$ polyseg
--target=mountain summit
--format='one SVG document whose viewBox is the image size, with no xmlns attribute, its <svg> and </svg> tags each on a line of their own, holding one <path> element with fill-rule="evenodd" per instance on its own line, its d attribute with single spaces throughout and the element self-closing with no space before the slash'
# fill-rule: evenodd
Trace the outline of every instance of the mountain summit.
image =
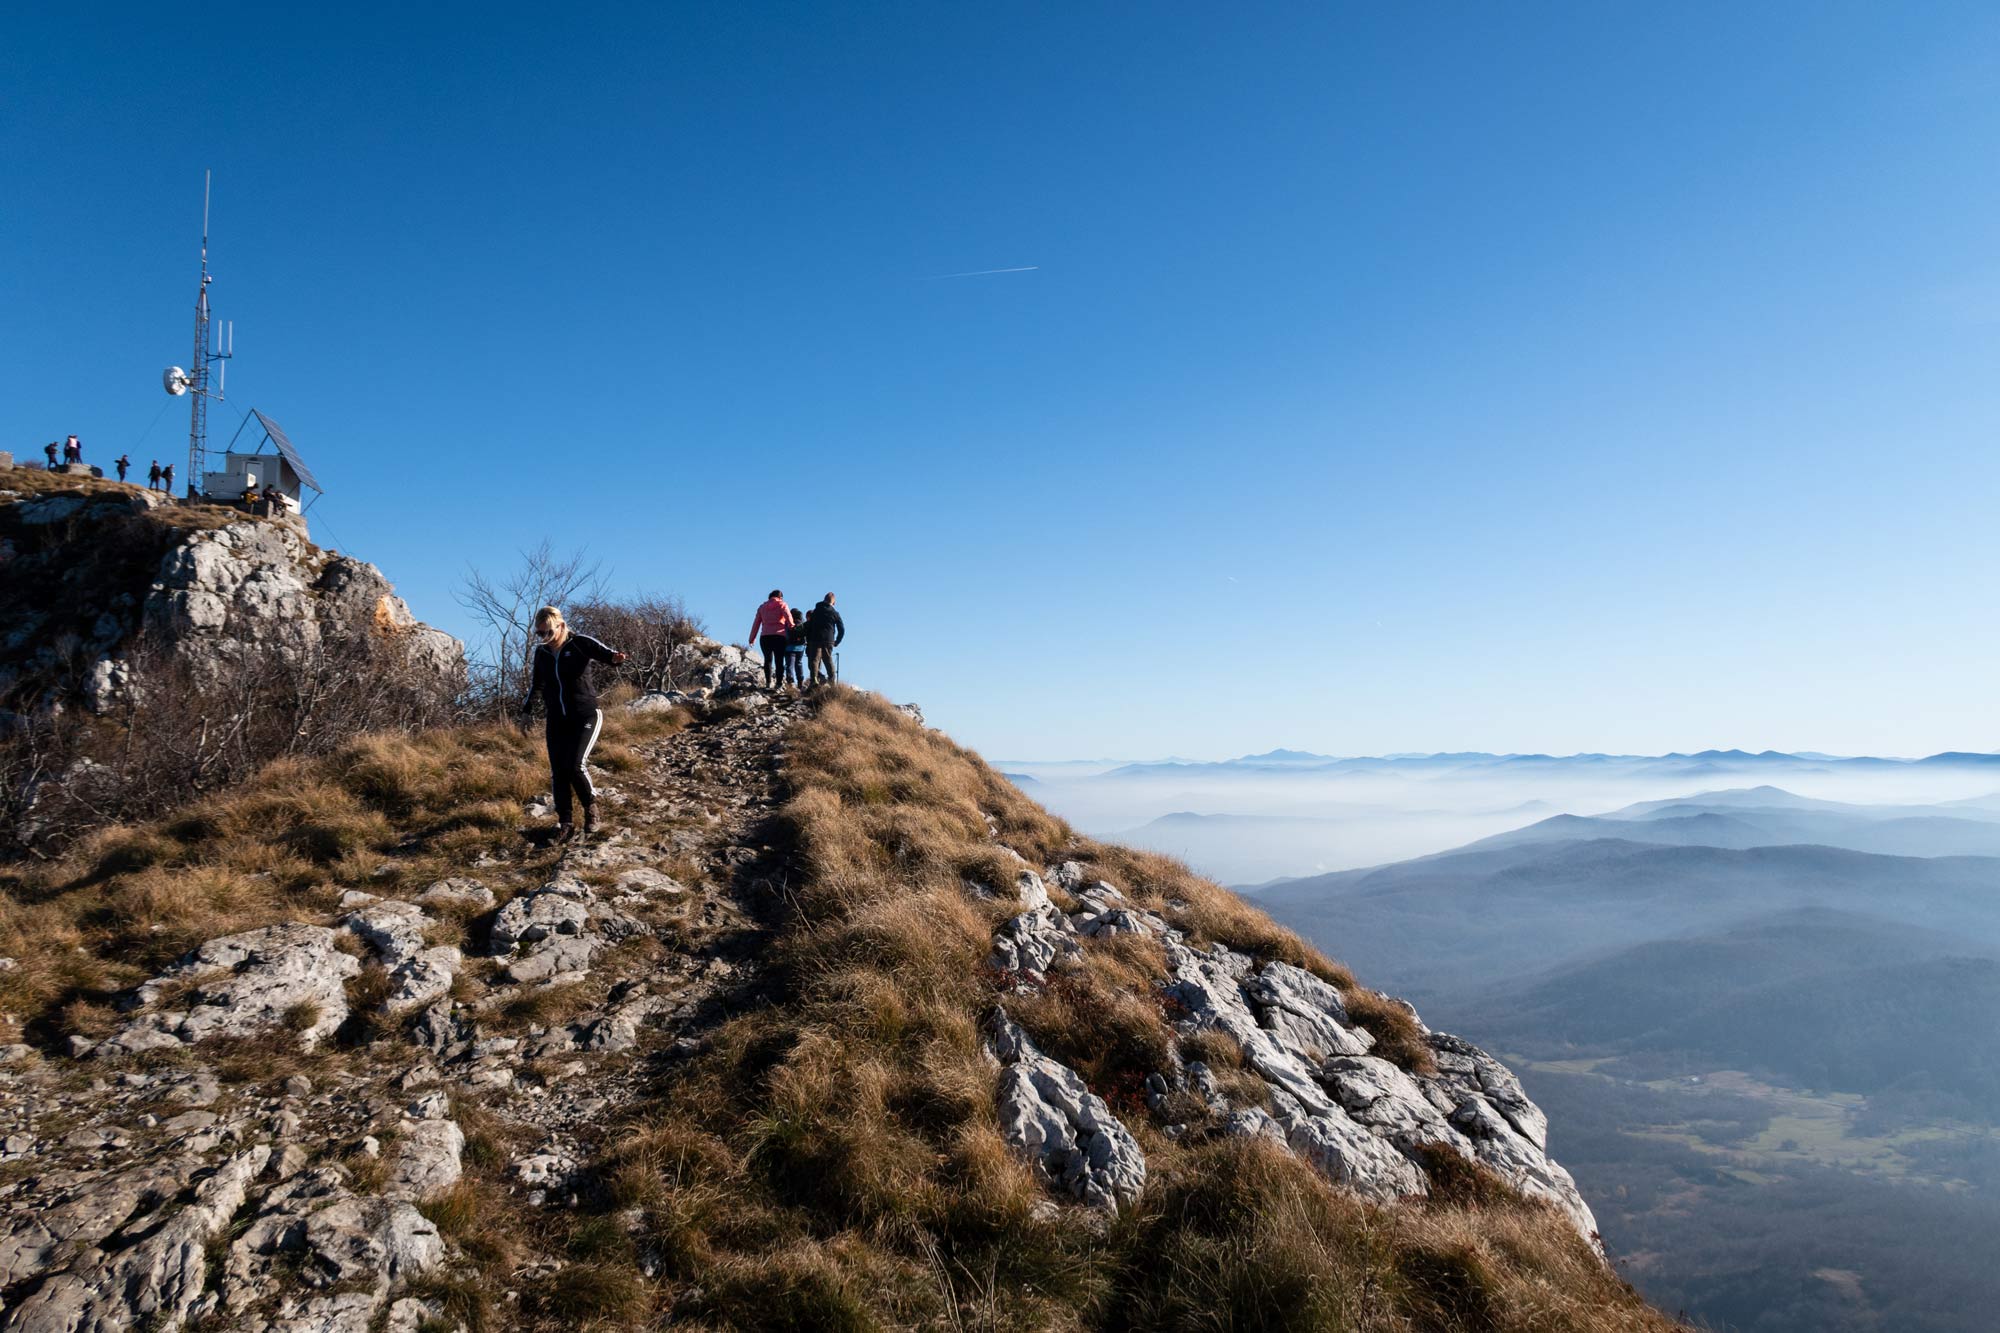
<svg viewBox="0 0 2000 1333">
<path fill-rule="evenodd" d="M 1165 859 L 1082 838 L 911 712 L 841 687 L 802 701 L 766 696 L 739 651 L 707 644 L 699 689 L 613 708 L 598 755 L 613 833 L 557 853 L 521 840 L 521 821 L 547 815 L 534 745 L 517 729 L 484 724 L 366 737 L 140 826 L 112 828 L 7 877 L 0 985 L 11 1029 L 0 1074 L 6 1211 L 1 1329 L 630 1327 L 661 1322 L 711 1328 L 1665 1328 L 1600 1258 L 1589 1209 L 1547 1149 L 1547 1121 L 1498 1062 L 1368 988 L 1236 897 Z"/>
<path fill-rule="evenodd" d="M 773 696 L 744 651 L 697 637 L 673 648 L 672 692 L 612 685 L 595 751 L 605 832 L 555 843 L 539 737 L 477 715 L 456 642 L 416 622 L 373 567 L 314 548 L 294 526 L 99 481 L 26 473 L 0 499 L 17 635 L 7 645 L 9 857 L 0 872 L 0 1333 L 239 1328 L 279 1333 L 683 1326 L 717 1329 L 1668 1328 L 1605 1265 L 1592 1212 L 1548 1149 L 1548 1122 L 1507 1068 L 1356 979 L 1242 900 L 1167 859 L 1083 837 L 905 707 L 845 688 Z"/>
</svg>

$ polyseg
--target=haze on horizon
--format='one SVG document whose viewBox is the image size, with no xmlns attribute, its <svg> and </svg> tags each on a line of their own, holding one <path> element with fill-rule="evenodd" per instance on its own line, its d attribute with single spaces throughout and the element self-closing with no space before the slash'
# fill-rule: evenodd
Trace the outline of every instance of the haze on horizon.
<svg viewBox="0 0 2000 1333">
<path fill-rule="evenodd" d="M 1371 866 L 1449 851 L 1484 838 L 1511 833 L 1555 816 L 1604 816 L 1641 802 L 1684 801 L 1725 793 L 1724 802 L 1783 805 L 1798 797 L 1887 814 L 2000 821 L 2000 757 L 1962 764 L 1824 762 L 1810 757 L 1689 756 L 1682 760 L 1646 758 L 1451 756 L 1338 763 L 1083 764 L 1012 761 L 1001 765 L 1031 795 L 1090 834 L 1143 845 L 1182 858 L 1200 872 L 1237 886 Z M 1928 853 L 1951 846 L 1937 829 L 1913 840 Z"/>
<path fill-rule="evenodd" d="M 179 14 L 31 8 L 9 17 L 0 294 L 17 314 L 0 443 L 20 455 L 76 430 L 94 461 L 185 457 L 185 415 L 161 400 L 160 367 L 186 359 L 203 169 L 215 170 L 215 306 L 239 328 L 220 434 L 250 405 L 281 420 L 328 486 L 314 535 L 381 566 L 424 619 L 466 632 L 452 595 L 468 564 L 499 570 L 540 537 L 602 557 L 618 590 L 681 593 L 720 638 L 741 636 L 763 591 L 842 595 L 850 679 L 923 704 L 932 721 L 988 753 L 1069 756 L 1321 751 L 1640 752 L 1715 747 L 1899 754 L 2000 747 L 1992 679 L 2000 420 L 2000 177 L 2000 18 L 1988 6 L 1832 7 L 1796 4 L 1399 11 L 1395 9 L 1033 6 L 988 13 L 881 7 L 563 13 L 517 8 L 265 12 L 188 33 Z"/>
</svg>

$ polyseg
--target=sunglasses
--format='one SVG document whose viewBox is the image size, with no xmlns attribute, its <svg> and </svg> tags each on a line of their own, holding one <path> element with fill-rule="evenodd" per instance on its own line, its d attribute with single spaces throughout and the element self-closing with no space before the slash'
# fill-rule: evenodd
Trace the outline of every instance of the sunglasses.
<svg viewBox="0 0 2000 1333">
<path fill-rule="evenodd" d="M 542 640 L 547 640 L 553 638 L 555 633 L 554 629 L 539 628 L 533 631 L 535 638 Z"/>
</svg>

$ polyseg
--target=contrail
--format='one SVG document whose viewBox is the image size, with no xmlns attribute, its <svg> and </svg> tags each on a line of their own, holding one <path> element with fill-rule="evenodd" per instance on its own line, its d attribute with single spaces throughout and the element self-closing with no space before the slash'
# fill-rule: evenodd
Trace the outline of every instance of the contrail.
<svg viewBox="0 0 2000 1333">
<path fill-rule="evenodd" d="M 1019 266 L 1021 267 L 999 268 L 929 276 L 923 279 L 927 281 L 1026 272 L 1038 270 L 1039 266 Z"/>
</svg>

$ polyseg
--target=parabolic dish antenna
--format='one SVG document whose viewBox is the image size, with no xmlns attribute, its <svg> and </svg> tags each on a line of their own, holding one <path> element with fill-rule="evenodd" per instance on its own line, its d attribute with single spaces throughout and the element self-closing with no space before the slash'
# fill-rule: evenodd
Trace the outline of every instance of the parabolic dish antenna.
<svg viewBox="0 0 2000 1333">
<path fill-rule="evenodd" d="M 163 387 L 170 396 L 182 396 L 187 392 L 191 384 L 191 379 L 187 372 L 178 366 L 171 366 L 163 372 Z"/>
</svg>

